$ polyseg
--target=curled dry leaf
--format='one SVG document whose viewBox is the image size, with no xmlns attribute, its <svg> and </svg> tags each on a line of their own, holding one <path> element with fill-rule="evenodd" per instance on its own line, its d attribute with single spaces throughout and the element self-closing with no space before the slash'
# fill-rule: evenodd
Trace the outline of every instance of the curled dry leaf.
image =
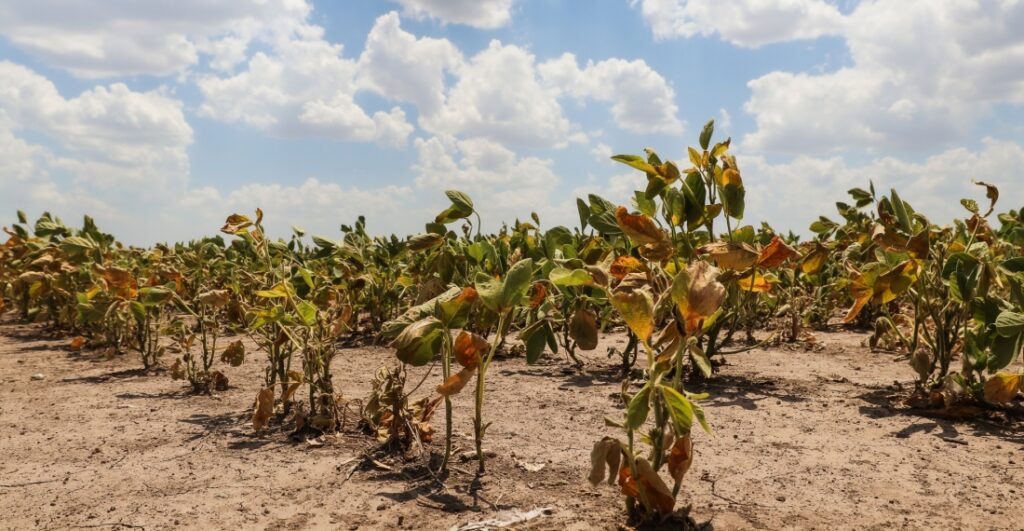
<svg viewBox="0 0 1024 531">
<path fill-rule="evenodd" d="M 636 258 L 631 256 L 623 255 L 616 258 L 610 267 L 610 274 L 617 279 L 621 280 L 627 275 L 631 273 L 643 272 L 647 270 L 642 262 Z"/>
<path fill-rule="evenodd" d="M 1022 375 L 1001 371 L 986 380 L 983 391 L 984 399 L 988 402 L 996 404 L 1005 404 L 1011 401 L 1016 396 L 1022 385 Z"/>
<path fill-rule="evenodd" d="M 534 309 L 538 308 L 542 304 L 545 299 L 547 294 L 547 290 L 544 284 L 540 282 L 536 282 L 531 286 L 530 303 L 530 307 Z"/>
<path fill-rule="evenodd" d="M 761 252 L 758 258 L 757 263 L 760 268 L 769 269 L 777 267 L 786 261 L 800 256 L 795 250 L 784 242 L 780 237 L 776 235 L 769 244 Z"/>
<path fill-rule="evenodd" d="M 683 437 L 676 440 L 671 449 L 668 460 L 668 468 L 669 472 L 676 484 L 680 483 L 692 464 L 694 459 L 694 455 L 691 436 L 688 434 Z"/>
<path fill-rule="evenodd" d="M 172 380 L 180 380 L 185 378 L 185 371 L 181 359 L 176 359 L 172 365 L 170 369 L 170 373 Z"/>
<path fill-rule="evenodd" d="M 453 374 L 442 384 L 435 389 L 441 395 L 447 397 L 458 393 L 468 384 L 476 370 L 476 364 L 471 368 L 464 368 L 457 373 Z"/>
<path fill-rule="evenodd" d="M 233 367 L 238 367 L 243 363 L 245 354 L 245 348 L 241 340 L 237 340 L 228 345 L 228 346 L 222 353 L 220 358 L 222 362 L 228 363 Z"/>
<path fill-rule="evenodd" d="M 609 437 L 604 437 L 594 445 L 591 454 L 591 469 L 588 480 L 594 487 L 605 480 L 606 474 L 608 484 L 612 485 L 616 478 L 616 471 L 618 471 L 622 456 L 621 447 L 621 443 L 616 439 Z"/>
<path fill-rule="evenodd" d="M 283 403 L 291 402 L 295 393 L 304 381 L 304 377 L 302 373 L 295 371 L 290 371 L 288 372 L 290 382 L 281 399 Z"/>
<path fill-rule="evenodd" d="M 743 270 L 755 264 L 759 257 L 759 253 L 749 245 L 743 243 L 715 242 L 698 248 L 698 254 L 708 254 L 720 268 L 738 270 Z"/>
<path fill-rule="evenodd" d="M 594 350 L 598 344 L 598 328 L 595 316 L 593 312 L 587 309 L 578 309 L 573 315 L 569 324 L 569 333 L 572 338 L 580 349 L 585 351 Z"/>
<path fill-rule="evenodd" d="M 198 295 L 198 300 L 203 304 L 216 308 L 218 308 L 226 306 L 230 300 L 230 291 L 225 289 L 218 290 L 212 290 L 204 292 Z"/>
<path fill-rule="evenodd" d="M 453 351 L 456 361 L 465 368 L 472 369 L 476 368 L 479 364 L 484 353 L 489 349 L 490 345 L 482 336 L 469 331 L 463 330 L 456 338 L 453 347 Z"/>
<path fill-rule="evenodd" d="M 86 338 L 82 336 L 76 336 L 70 341 L 69 348 L 74 351 L 80 351 L 86 342 Z"/>
<path fill-rule="evenodd" d="M 665 234 L 650 217 L 642 214 L 636 215 L 630 214 L 625 207 L 621 206 L 617 208 L 615 215 L 617 223 L 622 231 L 632 240 L 639 244 L 651 244 L 660 242 L 665 239 Z"/>
<path fill-rule="evenodd" d="M 671 513 L 675 504 L 675 499 L 664 481 L 644 458 L 636 458 L 637 477 L 637 484 L 639 492 L 639 498 L 644 505 L 653 510 L 663 517 Z"/>
<path fill-rule="evenodd" d="M 273 387 L 268 387 L 259 392 L 256 399 L 252 421 L 254 430 L 258 431 L 267 425 L 273 413 L 274 407 L 274 391 Z"/>
<path fill-rule="evenodd" d="M 717 281 L 718 270 L 706 262 L 700 260 L 691 263 L 686 269 L 679 272 L 673 282 L 671 293 L 673 300 L 679 308 L 681 314 L 685 321 L 686 329 L 688 333 L 695 331 L 700 321 L 714 314 L 720 307 L 725 296 L 725 287 Z"/>
<path fill-rule="evenodd" d="M 246 228 L 252 226 L 252 221 L 246 216 L 235 213 L 227 217 L 224 225 L 221 229 L 221 232 L 234 235 L 243 233 Z"/>
</svg>

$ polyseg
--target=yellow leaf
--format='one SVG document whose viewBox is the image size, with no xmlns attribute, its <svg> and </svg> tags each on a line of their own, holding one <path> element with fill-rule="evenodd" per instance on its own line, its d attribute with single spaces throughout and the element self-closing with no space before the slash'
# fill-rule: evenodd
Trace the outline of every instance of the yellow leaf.
<svg viewBox="0 0 1024 531">
<path fill-rule="evenodd" d="M 984 395 L 984 399 L 988 402 L 996 404 L 1004 404 L 1010 402 L 1021 388 L 1022 378 L 1021 374 L 1015 374 L 1004 371 L 1001 371 L 986 380 L 983 391 Z"/>
<path fill-rule="evenodd" d="M 772 288 L 773 283 L 767 278 L 759 273 L 745 276 L 737 280 L 737 283 L 741 290 L 754 292 L 757 293 L 762 293 L 770 291 Z"/>
<path fill-rule="evenodd" d="M 650 292 L 646 287 L 635 289 L 625 288 L 621 285 L 614 291 L 611 298 L 611 302 L 628 326 L 641 341 L 646 342 L 653 332 L 654 326 L 653 316 L 654 312 L 653 298 Z"/>
</svg>

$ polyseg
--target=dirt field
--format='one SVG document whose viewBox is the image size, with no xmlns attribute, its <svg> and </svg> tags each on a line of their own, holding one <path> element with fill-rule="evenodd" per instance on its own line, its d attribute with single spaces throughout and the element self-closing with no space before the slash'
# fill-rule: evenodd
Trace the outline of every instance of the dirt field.
<svg viewBox="0 0 1024 531">
<path fill-rule="evenodd" d="M 69 353 L 66 338 L 49 336 L 42 328 L 4 321 L 0 325 L 0 522 L 3 529 L 449 529 L 534 511 L 536 516 L 515 528 L 564 530 L 617 529 L 625 522 L 621 499 L 611 487 L 591 488 L 585 481 L 592 443 L 613 430 L 603 426 L 603 416 L 620 417 L 619 376 L 604 349 L 625 342 L 613 336 L 587 357 L 587 369 L 577 374 L 559 357 L 531 367 L 519 359 L 501 359 L 491 368 L 486 416 L 493 421 L 485 446 L 494 453 L 486 477 L 474 484 L 473 462 L 458 462 L 444 489 L 415 466 L 384 469 L 358 458 L 373 442 L 356 434 L 324 439 L 322 446 L 291 441 L 283 430 L 254 436 L 249 420 L 252 402 L 262 380 L 262 354 L 251 351 L 244 366 L 225 369 L 233 388 L 213 396 L 191 395 L 182 382 L 140 372 L 136 355 L 107 359 L 95 352 Z M 707 529 L 1024 529 L 1024 425 L 1020 422 L 958 421 L 921 417 L 899 405 L 912 375 L 905 361 L 860 347 L 863 336 L 846 332 L 818 334 L 817 349 L 779 347 L 734 355 L 705 390 L 713 395 L 703 403 L 716 435 L 695 434 L 696 457 L 679 504 L 692 506 L 691 518 Z M 344 350 L 335 361 L 336 386 L 350 397 L 366 397 L 374 369 L 394 358 L 387 349 Z M 468 389 L 456 398 L 456 444 L 463 452 L 471 449 L 472 396 Z M 443 435 L 443 414 L 434 418 L 438 433 Z"/>
</svg>

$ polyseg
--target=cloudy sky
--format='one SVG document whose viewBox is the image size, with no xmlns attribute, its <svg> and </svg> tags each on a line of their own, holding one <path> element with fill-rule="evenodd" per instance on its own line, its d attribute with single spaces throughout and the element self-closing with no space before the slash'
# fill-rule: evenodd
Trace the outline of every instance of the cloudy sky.
<svg viewBox="0 0 1024 531">
<path fill-rule="evenodd" d="M 708 118 L 715 118 L 721 135 L 731 135 L 748 190 L 748 221 L 801 230 L 854 186 L 897 187 L 905 198 L 938 222 L 959 214 L 958 198 L 983 195 L 970 184 L 972 178 L 1001 184 L 1003 209 L 1024 207 L 1024 0 L 875 0 L 828 2 L 820 0 L 323 0 L 1 0 L 0 5 L 0 223 L 11 223 L 18 208 L 34 216 L 47 209 L 75 224 L 88 212 L 105 228 L 134 243 L 184 239 L 214 232 L 228 213 L 262 207 L 272 228 L 283 235 L 292 224 L 326 236 L 365 213 L 372 233 L 415 233 L 446 204 L 443 189 L 458 188 L 473 196 L 489 228 L 536 211 L 546 226 L 575 223 L 574 197 L 593 191 L 623 203 L 644 177 L 607 161 L 613 153 L 639 153 L 646 146 L 678 161 Z"/>
</svg>

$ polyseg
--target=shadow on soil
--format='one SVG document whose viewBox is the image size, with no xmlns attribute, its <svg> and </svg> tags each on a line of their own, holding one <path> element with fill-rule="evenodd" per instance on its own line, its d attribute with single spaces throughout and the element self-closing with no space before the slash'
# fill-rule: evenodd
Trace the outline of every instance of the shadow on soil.
<svg viewBox="0 0 1024 531">
<path fill-rule="evenodd" d="M 927 410 L 909 408 L 899 403 L 901 396 L 888 389 L 879 389 L 862 394 L 857 397 L 871 405 L 859 407 L 860 413 L 871 418 L 879 418 L 899 416 L 906 418 L 911 423 L 890 435 L 897 438 L 908 438 L 917 434 L 928 434 L 953 444 L 969 445 L 968 441 L 961 438 L 964 432 L 975 437 L 995 437 L 1013 443 L 1024 445 L 1024 410 L 1018 407 L 1000 412 L 1007 418 L 1004 422 L 997 422 L 981 416 L 957 418 L 948 418 Z"/>
</svg>

